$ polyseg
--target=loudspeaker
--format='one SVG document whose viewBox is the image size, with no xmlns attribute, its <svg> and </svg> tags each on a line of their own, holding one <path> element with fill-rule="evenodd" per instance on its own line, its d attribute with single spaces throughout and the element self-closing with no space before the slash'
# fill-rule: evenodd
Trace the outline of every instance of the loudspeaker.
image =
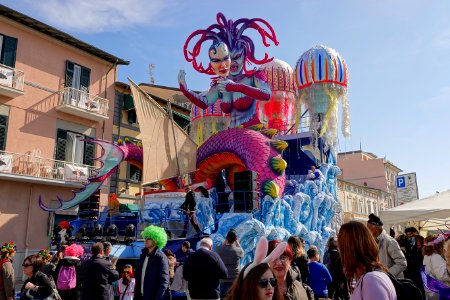
<svg viewBox="0 0 450 300">
<path fill-rule="evenodd" d="M 253 191 L 249 191 L 251 192 L 233 192 L 234 206 L 234 212 L 250 212 L 255 209 L 256 210 L 260 209 L 259 208 L 258 193 Z"/>
<path fill-rule="evenodd" d="M 259 189 L 257 181 L 258 181 L 258 173 L 254 171 L 244 171 L 242 172 L 235 172 L 234 175 L 234 190 L 237 191 L 258 191 Z"/>
<path fill-rule="evenodd" d="M 79 204 L 79 208 L 78 213 L 79 218 L 85 220 L 94 220 L 98 219 L 99 214 L 100 198 L 100 190 L 97 190 L 96 192 L 87 199 Z"/>
</svg>

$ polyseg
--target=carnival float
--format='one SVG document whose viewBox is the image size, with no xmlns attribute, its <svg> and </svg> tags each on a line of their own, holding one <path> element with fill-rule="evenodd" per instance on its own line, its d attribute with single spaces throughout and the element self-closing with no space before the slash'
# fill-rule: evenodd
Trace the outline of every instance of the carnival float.
<svg viewBox="0 0 450 300">
<path fill-rule="evenodd" d="M 287 63 L 266 53 L 260 59 L 255 56 L 255 41 L 248 33 L 258 37 L 265 48 L 279 45 L 274 29 L 268 22 L 260 18 L 231 20 L 218 12 L 215 23 L 203 29 L 196 30 L 187 38 L 183 50 L 184 57 L 197 72 L 212 76 L 209 88 L 201 93 L 188 89 L 186 72 L 181 70 L 178 75 L 179 88 L 192 104 L 190 135 L 177 125 L 166 111 L 130 79 L 130 84 L 142 135 L 142 145 L 125 141 L 114 143 L 96 140 L 90 142 L 102 147 L 101 164 L 84 188 L 74 193 L 71 200 L 58 199 L 60 207 L 50 209 L 40 197 L 39 204 L 44 211 L 57 211 L 76 206 L 98 190 L 106 179 L 125 161 L 143 169 L 143 185 L 158 182 L 162 188 L 156 192 L 143 195 L 139 222 L 163 226 L 170 233 L 180 228 L 176 223 L 182 224 L 185 216 L 178 210 L 184 199 L 183 185 L 197 186 L 203 184 L 210 192 L 209 198 L 197 193 L 197 209 L 196 216 L 204 234 L 210 235 L 216 245 L 222 243 L 229 229 L 235 228 L 246 256 L 243 263 L 250 261 L 257 242 L 261 238 L 285 240 L 291 235 L 301 236 L 310 245 L 315 245 L 323 251 L 328 238 L 335 235 L 343 219 L 343 212 L 337 196 L 337 176 L 341 173 L 336 164 L 336 150 L 338 131 L 338 102 L 342 103 L 342 131 L 344 136 L 349 136 L 349 111 L 347 97 L 348 74 L 346 62 L 336 50 L 323 46 L 316 46 L 301 54 L 294 69 Z M 250 171 L 256 174 L 257 200 L 250 208 L 236 209 L 231 196 L 225 212 L 217 210 L 219 194 L 226 191 L 218 189 L 218 180 L 224 180 L 230 194 L 241 192 L 234 185 L 235 173 Z M 297 134 L 302 120 L 308 118 L 307 143 L 292 151 L 307 153 L 306 169 L 317 165 L 321 176 L 310 178 L 307 173 L 286 179 L 287 162 L 282 156 L 288 145 L 283 137 Z"/>
</svg>

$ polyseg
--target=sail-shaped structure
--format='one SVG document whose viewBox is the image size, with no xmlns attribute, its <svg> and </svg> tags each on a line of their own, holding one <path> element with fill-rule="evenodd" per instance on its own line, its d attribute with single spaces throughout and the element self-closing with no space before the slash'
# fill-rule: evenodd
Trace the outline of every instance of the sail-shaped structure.
<svg viewBox="0 0 450 300">
<path fill-rule="evenodd" d="M 129 79 L 138 121 L 140 128 L 143 147 L 143 172 L 142 185 L 146 185 L 158 181 L 190 173 L 196 170 L 196 161 L 197 145 L 181 127 L 171 118 L 170 114 L 130 79 Z"/>
</svg>

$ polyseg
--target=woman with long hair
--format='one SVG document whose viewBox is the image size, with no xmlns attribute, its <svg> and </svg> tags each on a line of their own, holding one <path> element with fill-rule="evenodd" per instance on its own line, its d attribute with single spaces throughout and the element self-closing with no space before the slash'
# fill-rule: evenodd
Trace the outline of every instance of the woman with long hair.
<svg viewBox="0 0 450 300">
<path fill-rule="evenodd" d="M 450 276 L 447 270 L 447 264 L 444 258 L 445 253 L 444 249 L 445 237 L 443 234 L 435 234 L 425 238 L 425 244 L 423 248 L 423 256 L 424 254 L 423 264 L 425 267 L 425 273 L 433 278 L 446 285 L 450 287 Z M 426 291 L 428 299 L 432 300 L 439 299 L 439 295 L 428 290 Z"/>
<path fill-rule="evenodd" d="M 300 272 L 301 282 L 306 283 L 308 278 L 309 272 L 308 263 L 308 259 L 306 255 L 304 247 L 304 243 L 299 237 L 295 236 L 290 236 L 288 240 L 288 243 L 293 253 L 293 256 L 292 265 L 295 269 L 296 266 Z"/>
<path fill-rule="evenodd" d="M 379 252 L 377 244 L 374 238 L 365 225 L 355 221 L 351 221 L 341 226 L 338 236 L 338 246 L 344 271 L 347 278 L 356 280 L 356 285 L 350 299 L 353 300 L 396 300 L 397 297 L 395 289 L 390 279 L 385 273 L 387 271 L 386 267 L 379 262 Z"/>
<path fill-rule="evenodd" d="M 51 281 L 44 273 L 40 271 L 42 269 L 43 263 L 42 258 L 38 255 L 30 255 L 24 259 L 22 266 L 23 273 L 27 278 L 23 285 L 21 289 L 21 300 L 32 299 L 45 299 L 53 294 L 55 290 Z"/>
<path fill-rule="evenodd" d="M 291 264 L 294 256 L 292 251 L 288 244 L 286 246 L 284 252 L 274 260 L 270 262 L 270 266 L 277 280 L 278 287 L 279 299 L 300 300 L 308 300 L 308 297 L 306 291 L 301 282 L 297 280 L 298 276 L 297 272 L 291 268 Z M 274 248 L 280 243 L 278 240 L 273 240 L 269 242 L 268 253 L 271 253 Z"/>
<path fill-rule="evenodd" d="M 123 269 L 122 275 L 118 282 L 117 289 L 117 291 L 119 295 L 119 300 L 133 300 L 134 297 L 135 281 L 134 275 L 133 268 L 130 264 L 126 264 Z"/>
<path fill-rule="evenodd" d="M 254 300 L 279 300 L 278 293 L 277 281 L 274 276 L 273 272 L 267 263 L 262 263 L 252 268 L 244 278 L 244 272 L 249 266 L 247 266 L 242 270 L 230 289 L 228 296 L 225 300 L 239 300 L 243 299 Z"/>
</svg>

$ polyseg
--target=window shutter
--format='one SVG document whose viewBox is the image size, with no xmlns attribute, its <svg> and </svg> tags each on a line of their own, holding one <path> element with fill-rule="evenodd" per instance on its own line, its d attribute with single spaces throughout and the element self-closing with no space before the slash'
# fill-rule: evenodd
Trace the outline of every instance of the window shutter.
<svg viewBox="0 0 450 300">
<path fill-rule="evenodd" d="M 94 159 L 95 149 L 95 145 L 91 143 L 87 142 L 85 142 L 85 145 L 84 150 L 85 148 L 84 157 L 84 164 L 92 166 L 94 165 Z"/>
<path fill-rule="evenodd" d="M 8 116 L 0 115 L 0 150 L 5 150 L 6 146 L 7 125 L 8 121 Z"/>
<path fill-rule="evenodd" d="M 3 36 L 3 43 L 2 52 L 1 63 L 5 65 L 9 66 L 13 68 L 15 67 L 16 57 L 16 53 L 18 40 L 15 38 L 7 36 Z"/>
<path fill-rule="evenodd" d="M 128 121 L 130 124 L 135 123 L 137 123 L 137 118 L 135 109 L 130 109 L 132 110 L 128 110 Z"/>
<path fill-rule="evenodd" d="M 131 181 L 136 182 L 140 182 L 142 179 L 142 174 L 141 169 L 140 169 L 134 165 L 130 164 L 129 165 L 129 174 L 128 179 Z"/>
<path fill-rule="evenodd" d="M 65 153 L 67 138 L 67 132 L 66 130 L 58 129 L 57 134 L 56 144 L 55 159 L 58 160 L 65 161 Z"/>
<path fill-rule="evenodd" d="M 90 69 L 86 68 L 87 67 L 82 67 L 81 70 L 81 76 L 80 80 L 81 90 L 87 92 L 89 92 L 90 80 Z"/>
<path fill-rule="evenodd" d="M 65 83 L 65 87 L 72 87 L 74 71 L 74 63 L 70 61 L 66 61 L 66 70 Z"/>
</svg>

